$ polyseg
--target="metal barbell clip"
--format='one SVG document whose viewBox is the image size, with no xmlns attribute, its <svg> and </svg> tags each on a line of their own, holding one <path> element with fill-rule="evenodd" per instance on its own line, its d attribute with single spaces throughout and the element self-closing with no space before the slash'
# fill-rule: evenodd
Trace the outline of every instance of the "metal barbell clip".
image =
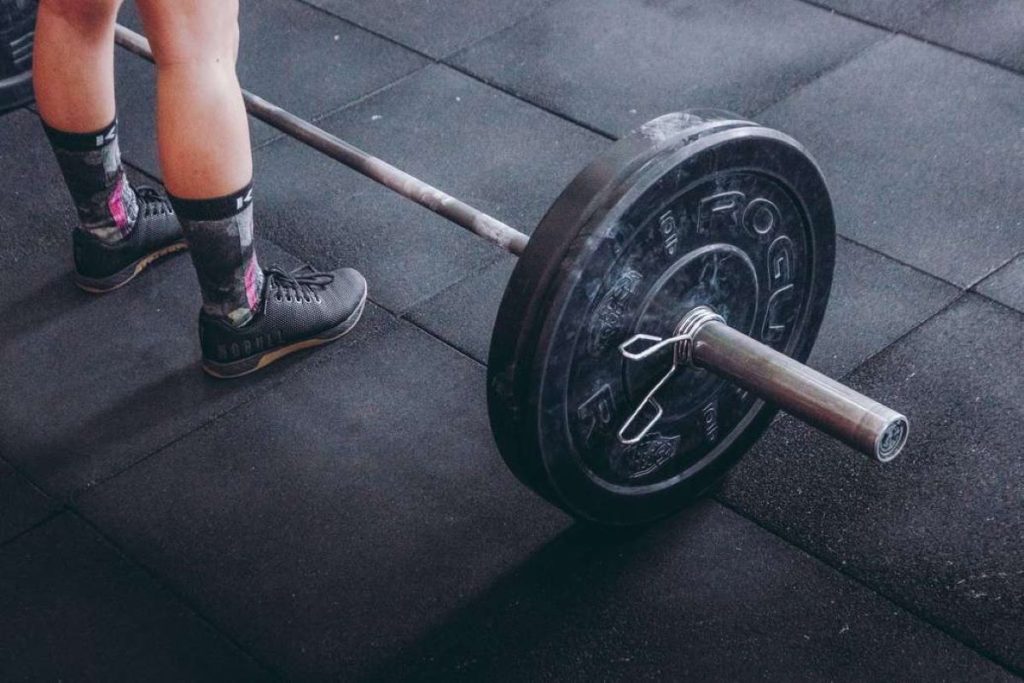
<svg viewBox="0 0 1024 683">
<path fill-rule="evenodd" d="M 694 335 L 708 322 L 725 322 L 723 318 L 708 306 L 700 306 L 687 313 L 676 327 L 673 336 L 666 338 L 645 334 L 636 334 L 619 346 L 619 352 L 629 361 L 642 361 L 670 346 L 674 346 L 672 365 L 668 371 L 645 396 L 617 433 L 618 440 L 624 445 L 636 444 L 643 440 L 664 414 L 664 410 L 654 398 L 655 394 L 666 384 L 680 366 L 692 364 L 692 347 Z M 655 415 L 636 436 L 626 438 L 626 434 L 648 403 L 656 409 Z M 628 349 L 638 342 L 652 342 L 651 346 L 634 353 Z"/>
</svg>

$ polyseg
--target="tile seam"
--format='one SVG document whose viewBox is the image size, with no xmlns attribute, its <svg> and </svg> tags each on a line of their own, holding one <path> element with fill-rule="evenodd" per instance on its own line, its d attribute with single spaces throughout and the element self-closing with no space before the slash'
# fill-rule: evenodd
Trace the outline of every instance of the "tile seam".
<svg viewBox="0 0 1024 683">
<path fill-rule="evenodd" d="M 958 636 L 947 626 L 910 603 L 901 600 L 880 587 L 871 585 L 864 579 L 843 569 L 842 565 L 836 563 L 814 552 L 803 544 L 766 525 L 762 521 L 735 505 L 721 498 L 719 492 L 710 496 L 714 501 L 795 549 L 822 564 L 904 612 L 917 621 L 928 625 L 968 650 L 1018 678 L 1024 676 L 1024 669 L 1017 669 L 1012 663 L 1006 662 L 1000 657 L 982 647 L 974 645 Z"/>
<path fill-rule="evenodd" d="M 215 635 L 222 639 L 238 654 L 246 658 L 253 664 L 279 681 L 285 680 L 284 676 L 274 667 L 260 659 L 246 647 L 230 632 L 216 623 L 212 618 L 199 609 L 199 604 L 179 590 L 168 580 L 161 576 L 158 572 L 130 554 L 112 537 L 81 511 L 71 508 L 67 513 L 77 519 L 98 536 L 103 543 L 123 561 L 136 569 L 175 602 L 182 606 L 195 618 Z"/>
</svg>

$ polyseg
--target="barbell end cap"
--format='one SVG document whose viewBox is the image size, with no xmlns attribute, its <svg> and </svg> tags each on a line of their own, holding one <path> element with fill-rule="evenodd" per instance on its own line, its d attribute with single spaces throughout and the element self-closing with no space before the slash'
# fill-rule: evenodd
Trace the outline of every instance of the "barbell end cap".
<svg viewBox="0 0 1024 683">
<path fill-rule="evenodd" d="M 909 435 L 909 422 L 905 416 L 897 414 L 889 423 L 887 427 L 879 434 L 875 444 L 875 459 L 881 463 L 888 463 L 892 461 L 900 454 L 907 442 Z"/>
</svg>

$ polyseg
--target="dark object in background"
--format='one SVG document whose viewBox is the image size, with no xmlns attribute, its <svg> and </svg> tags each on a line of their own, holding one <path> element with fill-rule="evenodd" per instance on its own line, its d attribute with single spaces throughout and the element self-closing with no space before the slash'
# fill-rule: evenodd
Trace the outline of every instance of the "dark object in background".
<svg viewBox="0 0 1024 683">
<path fill-rule="evenodd" d="M 35 18 L 37 6 L 36 0 L 0 0 L 0 114 L 28 103 L 33 99 L 31 65 Z"/>
</svg>

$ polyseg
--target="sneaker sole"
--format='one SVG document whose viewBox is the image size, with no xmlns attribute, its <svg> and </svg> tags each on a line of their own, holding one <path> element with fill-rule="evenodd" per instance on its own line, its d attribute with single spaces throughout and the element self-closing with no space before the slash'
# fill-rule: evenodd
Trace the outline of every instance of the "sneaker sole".
<svg viewBox="0 0 1024 683">
<path fill-rule="evenodd" d="M 181 241 L 166 246 L 149 254 L 114 274 L 103 278 L 91 278 L 75 273 L 74 278 L 75 284 L 81 289 L 92 294 L 102 294 L 114 291 L 134 280 L 141 272 L 157 261 L 173 254 L 187 249 L 187 242 Z"/>
<path fill-rule="evenodd" d="M 362 298 L 356 309 L 347 319 L 335 326 L 306 339 L 281 347 L 269 350 L 261 354 L 231 363 L 220 363 L 204 360 L 202 366 L 203 371 L 216 379 L 235 379 L 254 373 L 283 358 L 296 352 L 325 345 L 343 337 L 351 331 L 359 321 L 364 310 L 367 299 L 367 292 L 365 288 Z"/>
</svg>

